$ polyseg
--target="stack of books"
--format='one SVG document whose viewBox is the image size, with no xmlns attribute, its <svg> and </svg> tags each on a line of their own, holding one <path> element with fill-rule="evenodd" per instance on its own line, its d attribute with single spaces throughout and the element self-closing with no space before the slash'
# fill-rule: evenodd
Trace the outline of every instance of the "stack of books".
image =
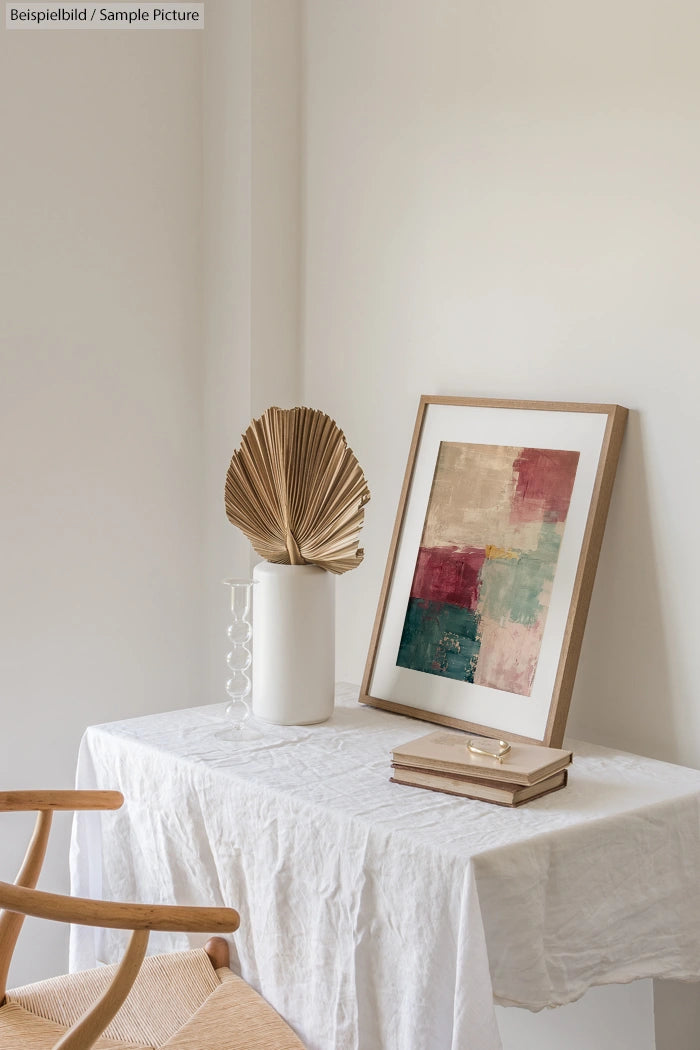
<svg viewBox="0 0 700 1050">
<path fill-rule="evenodd" d="M 462 732 L 439 730 L 397 747 L 392 750 L 392 782 L 420 787 L 512 807 L 560 789 L 567 785 L 568 767 L 572 760 L 572 752 L 532 744 L 512 743 L 510 750 L 500 763 L 495 757 L 473 753 L 467 746 L 469 739 L 475 747 L 486 747 L 496 742 L 477 737 L 470 738 Z"/>
</svg>

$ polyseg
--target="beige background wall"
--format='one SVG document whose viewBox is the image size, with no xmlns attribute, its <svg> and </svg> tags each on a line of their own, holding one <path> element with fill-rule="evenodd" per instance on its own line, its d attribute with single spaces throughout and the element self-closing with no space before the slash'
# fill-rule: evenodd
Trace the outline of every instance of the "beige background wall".
<svg viewBox="0 0 700 1050">
<path fill-rule="evenodd" d="M 202 658 L 202 497 L 203 415 L 200 335 L 201 41 L 196 33 L 5 32 L 0 33 L 0 439 L 2 587 L 0 605 L 0 783 L 8 787 L 71 785 L 79 741 L 86 724 L 192 704 L 200 697 Z M 60 928 L 42 924 L 33 947 L 31 923 L 11 975 L 15 983 L 66 969 L 65 936 Z M 59 820 L 43 886 L 67 889 L 68 819 Z M 1 855 L 4 877 L 16 867 L 30 823 L 19 817 L 3 819 Z"/>
<path fill-rule="evenodd" d="M 204 43 L 202 115 L 204 148 L 202 333 L 204 386 L 204 475 L 206 671 L 207 694 L 214 699 L 224 699 L 227 610 L 223 577 L 247 574 L 257 559 L 245 538 L 227 522 L 223 508 L 224 481 L 231 455 L 250 419 L 272 404 L 290 407 L 300 399 L 299 323 L 300 319 L 301 69 L 301 25 L 299 0 L 207 0 Z"/>
<path fill-rule="evenodd" d="M 434 393 L 622 403 L 631 413 L 573 701 L 571 728 L 586 738 L 700 766 L 700 714 L 696 677 L 700 566 L 692 551 L 700 499 L 694 464 L 698 433 L 700 313 L 697 308 L 698 238 L 700 231 L 700 68 L 696 60 L 700 8 L 691 0 L 671 4 L 597 0 L 584 4 L 546 0 L 524 2 L 307 0 L 305 27 L 305 222 L 303 358 L 305 400 L 336 415 L 365 468 L 373 496 L 367 514 L 365 566 L 339 583 L 338 674 L 358 682 L 365 658 L 419 394 Z"/>
<path fill-rule="evenodd" d="M 254 411 L 299 400 L 300 218 L 300 6 L 297 0 L 207 0 L 205 32 L 0 32 L 0 422 L 2 589 L 0 608 L 0 784 L 17 787 L 71 784 L 80 737 L 87 724 L 223 699 L 227 611 L 222 578 L 249 571 L 250 546 L 225 520 L 222 489 L 230 455 Z M 16 955 L 10 981 L 17 983 L 66 970 L 66 931 L 36 925 L 40 954 L 31 948 L 31 922 Z M 69 819 L 58 820 L 42 886 L 66 890 Z M 32 822 L 6 817 L 0 859 L 5 873 L 17 866 Z"/>
</svg>

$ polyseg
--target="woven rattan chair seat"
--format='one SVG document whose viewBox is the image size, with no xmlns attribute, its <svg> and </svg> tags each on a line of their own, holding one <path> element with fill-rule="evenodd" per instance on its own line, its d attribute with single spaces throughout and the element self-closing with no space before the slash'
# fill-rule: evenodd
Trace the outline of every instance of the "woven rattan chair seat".
<svg viewBox="0 0 700 1050">
<path fill-rule="evenodd" d="M 126 1001 L 96 1046 L 102 1050 L 257 1050 L 304 1050 L 303 1045 L 288 1026 L 260 995 L 227 968 L 214 970 L 204 950 L 147 957 Z M 51 1050 L 62 1034 L 109 987 L 115 967 L 102 967 L 97 969 L 48 980 L 8 992 L 6 1005 L 0 1009 L 0 1050 Z"/>
<path fill-rule="evenodd" d="M 221 984 L 186 1025 L 163 1046 L 163 1050 L 269 1050 L 305 1050 L 304 1046 L 291 1029 L 272 1007 L 245 982 L 226 968 L 216 971 L 221 979 Z"/>
<path fill-rule="evenodd" d="M 66 1031 L 66 1027 L 38 1017 L 16 1003 L 6 1003 L 0 1010 L 0 1050 L 53 1050 L 57 1042 Z M 101 1038 L 95 1045 L 95 1050 L 144 1050 L 143 1044 L 138 1044 Z"/>
</svg>

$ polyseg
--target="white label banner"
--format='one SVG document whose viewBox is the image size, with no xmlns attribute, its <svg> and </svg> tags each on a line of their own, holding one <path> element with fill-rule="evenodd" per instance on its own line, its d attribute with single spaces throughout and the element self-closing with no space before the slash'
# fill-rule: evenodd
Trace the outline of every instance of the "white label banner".
<svg viewBox="0 0 700 1050">
<path fill-rule="evenodd" d="M 202 29 L 204 25 L 204 3 L 140 3 L 128 2 L 101 4 L 91 3 L 70 3 L 6 2 L 6 29 L 32 30 L 39 29 L 85 29 L 116 30 L 137 29 Z"/>
</svg>

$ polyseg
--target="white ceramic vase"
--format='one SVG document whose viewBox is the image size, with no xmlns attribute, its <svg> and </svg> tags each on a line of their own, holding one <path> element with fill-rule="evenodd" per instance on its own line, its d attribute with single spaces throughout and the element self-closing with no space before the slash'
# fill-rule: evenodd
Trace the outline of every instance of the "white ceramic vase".
<svg viewBox="0 0 700 1050">
<path fill-rule="evenodd" d="M 283 725 L 302 725 L 323 722 L 332 715 L 334 703 L 335 650 L 335 576 L 314 565 L 294 566 L 261 562 L 255 568 L 253 651 L 253 714 L 262 720 Z"/>
</svg>

